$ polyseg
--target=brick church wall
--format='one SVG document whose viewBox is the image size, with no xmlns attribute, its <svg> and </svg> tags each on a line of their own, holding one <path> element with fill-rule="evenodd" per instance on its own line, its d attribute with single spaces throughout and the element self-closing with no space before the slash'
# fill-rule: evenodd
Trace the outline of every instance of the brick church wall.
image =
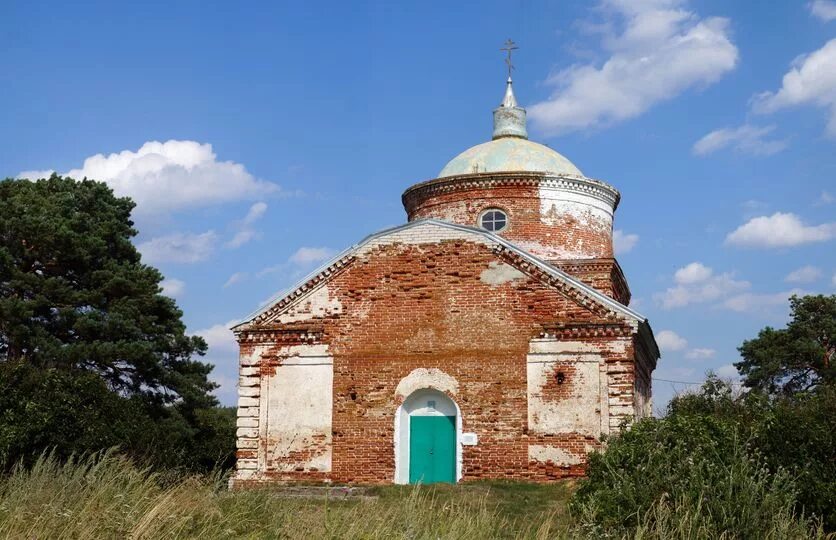
<svg viewBox="0 0 836 540">
<path fill-rule="evenodd" d="M 396 392 L 399 383 L 417 369 L 439 370 L 457 382 L 456 392 L 446 391 L 460 408 L 464 431 L 478 434 L 478 445 L 463 447 L 462 469 L 464 481 L 482 478 L 509 478 L 543 480 L 582 473 L 587 450 L 598 446 L 601 435 L 619 428 L 635 407 L 632 332 L 630 325 L 584 308 L 533 277 L 517 270 L 485 243 L 459 238 L 422 238 L 420 229 L 406 233 L 402 241 L 370 246 L 274 322 L 241 333 L 241 401 L 239 411 L 239 485 L 262 479 L 301 479 L 364 483 L 391 483 L 395 474 L 395 414 L 403 398 Z M 280 445 L 294 446 L 286 437 L 293 423 L 271 422 L 263 404 L 279 406 L 260 392 L 293 391 L 293 386 L 276 386 L 294 346 L 319 347 L 332 378 L 330 434 L 322 422 L 308 427 L 306 443 L 292 453 Z M 541 385 L 530 385 L 532 347 L 542 340 L 583 349 L 582 354 L 555 352 Z M 557 431 L 532 421 L 529 404 L 533 393 L 542 405 L 546 424 L 567 409 L 576 416 L 561 420 Z M 275 415 L 294 415 L 286 397 Z M 555 383 L 557 370 L 565 373 L 562 384 Z M 591 399 L 585 392 L 597 387 Z"/>
</svg>

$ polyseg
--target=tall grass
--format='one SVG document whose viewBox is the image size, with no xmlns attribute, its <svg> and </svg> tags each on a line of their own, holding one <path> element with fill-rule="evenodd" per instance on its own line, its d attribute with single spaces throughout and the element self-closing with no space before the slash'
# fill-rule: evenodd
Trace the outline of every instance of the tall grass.
<svg viewBox="0 0 836 540">
<path fill-rule="evenodd" d="M 30 469 L 19 467 L 0 481 L 0 538 L 132 538 L 139 539 L 178 538 L 276 538 L 291 539 L 347 538 L 378 539 L 403 538 L 416 539 L 553 538 L 562 535 L 556 511 L 541 512 L 536 516 L 510 516 L 500 510 L 486 491 L 454 496 L 428 488 L 416 488 L 405 491 L 402 497 L 388 496 L 369 501 L 328 501 L 279 498 L 266 489 L 229 493 L 222 478 L 188 478 L 172 481 L 149 470 L 140 469 L 113 452 L 62 463 L 49 456 L 41 457 Z"/>
<path fill-rule="evenodd" d="M 825 537 L 807 520 L 793 514 L 783 481 L 750 470 L 744 462 L 727 472 L 732 481 L 723 486 L 706 486 L 699 497 L 662 498 L 639 516 L 635 526 L 624 528 L 603 525 L 591 511 L 572 520 L 565 509 L 569 488 L 506 483 L 446 487 L 388 488 L 378 491 L 379 497 L 372 500 L 311 500 L 280 498 L 270 489 L 228 492 L 223 476 L 175 478 L 142 469 L 117 454 L 109 453 L 62 462 L 50 456 L 42 456 L 30 468 L 18 467 L 0 480 L 0 538 L 63 539 L 270 538 L 294 540 L 337 539 L 472 539 L 515 538 L 548 539 L 636 538 L 643 539 L 763 538 L 770 539 Z"/>
</svg>

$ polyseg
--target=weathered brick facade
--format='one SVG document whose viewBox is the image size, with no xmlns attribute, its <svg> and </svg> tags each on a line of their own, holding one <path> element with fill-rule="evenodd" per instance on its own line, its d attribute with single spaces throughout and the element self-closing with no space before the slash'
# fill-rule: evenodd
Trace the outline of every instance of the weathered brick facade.
<svg viewBox="0 0 836 540">
<path fill-rule="evenodd" d="M 583 474 L 587 453 L 600 446 L 601 437 L 650 412 L 650 376 L 659 354 L 647 321 L 627 307 L 631 295 L 612 250 L 612 217 L 620 197 L 614 187 L 574 174 L 522 170 L 461 173 L 413 186 L 402 196 L 410 223 L 371 236 L 326 264 L 294 289 L 234 328 L 240 347 L 237 486 L 270 481 L 309 481 L 365 483 L 407 482 L 409 478 L 409 424 L 414 415 L 428 415 L 437 410 L 456 421 L 456 480 L 507 478 L 541 481 Z M 477 227 L 485 209 L 501 209 L 508 218 L 507 226 L 495 235 Z M 548 155 L 543 163 L 564 163 Z M 527 152 L 546 152 L 533 145 Z"/>
</svg>

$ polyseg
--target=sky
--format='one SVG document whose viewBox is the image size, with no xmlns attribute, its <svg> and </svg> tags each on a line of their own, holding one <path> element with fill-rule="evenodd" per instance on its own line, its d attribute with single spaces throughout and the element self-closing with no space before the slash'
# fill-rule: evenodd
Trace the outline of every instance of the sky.
<svg viewBox="0 0 836 540">
<path fill-rule="evenodd" d="M 787 321 L 789 295 L 836 292 L 836 0 L 792 1 L 653 0 L 549 1 L 510 0 L 490 2 L 3 2 L 0 11 L 0 177 L 36 177 L 52 172 L 107 181 L 117 193 L 136 199 L 137 248 L 165 275 L 164 289 L 181 307 L 189 332 L 206 337 L 222 403 L 235 404 L 237 352 L 229 327 L 334 254 L 373 232 L 407 220 L 399 196 L 413 183 L 433 178 L 460 151 L 490 139 L 492 115 L 504 92 L 505 65 L 499 48 L 508 37 L 516 41 L 514 82 L 517 99 L 529 112 L 529 135 L 569 158 L 586 176 L 612 183 L 623 195 L 615 220 L 617 256 L 633 293 L 631 306 L 649 318 L 663 353 L 653 381 L 655 409 L 660 413 L 671 396 L 696 386 L 709 370 L 734 379 L 738 345 L 766 326 L 782 327 Z"/>
</svg>

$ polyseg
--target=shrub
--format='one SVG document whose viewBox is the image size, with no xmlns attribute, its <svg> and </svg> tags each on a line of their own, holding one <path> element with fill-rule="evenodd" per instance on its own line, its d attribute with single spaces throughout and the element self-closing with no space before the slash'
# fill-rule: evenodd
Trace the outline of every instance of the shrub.
<svg viewBox="0 0 836 540">
<path fill-rule="evenodd" d="M 591 456 L 588 479 L 582 482 L 572 503 L 572 510 L 581 523 L 580 530 L 592 537 L 638 535 L 648 538 L 747 538 L 784 537 L 782 531 L 795 531 L 790 536 L 803 536 L 813 528 L 810 521 L 794 515 L 796 488 L 792 478 L 783 470 L 770 472 L 757 455 L 748 453 L 737 426 L 710 416 L 673 415 L 662 419 L 647 419 L 639 422 L 628 431 L 610 442 L 606 451 Z"/>
</svg>

